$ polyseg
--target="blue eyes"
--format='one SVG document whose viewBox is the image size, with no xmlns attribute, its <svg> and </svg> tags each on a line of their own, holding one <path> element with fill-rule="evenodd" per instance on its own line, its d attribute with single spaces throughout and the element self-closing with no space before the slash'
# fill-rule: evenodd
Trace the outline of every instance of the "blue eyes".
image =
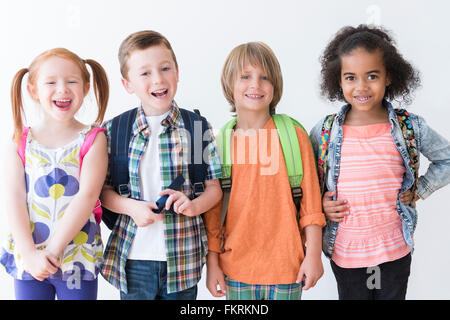
<svg viewBox="0 0 450 320">
<path fill-rule="evenodd" d="M 56 83 L 56 81 L 49 81 L 44 83 L 47 85 L 55 85 Z M 71 80 L 66 82 L 69 84 L 76 84 L 79 82 L 77 81 Z"/>
<path fill-rule="evenodd" d="M 248 75 L 241 75 L 241 79 L 246 80 L 250 79 L 250 76 Z M 261 76 L 261 80 L 269 80 L 267 76 Z"/>
<path fill-rule="evenodd" d="M 171 67 L 161 67 L 160 71 L 165 72 L 170 71 L 171 69 Z M 141 76 L 150 76 L 151 74 L 151 72 L 150 71 L 146 71 L 146 72 L 141 73 Z"/>
</svg>

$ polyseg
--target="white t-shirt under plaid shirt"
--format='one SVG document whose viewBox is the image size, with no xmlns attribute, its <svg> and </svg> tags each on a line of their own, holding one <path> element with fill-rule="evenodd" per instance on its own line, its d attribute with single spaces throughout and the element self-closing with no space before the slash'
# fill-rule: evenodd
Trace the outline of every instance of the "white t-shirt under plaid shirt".
<svg viewBox="0 0 450 320">
<path fill-rule="evenodd" d="M 169 111 L 161 115 L 145 117 L 150 129 L 149 140 L 141 160 L 141 164 L 139 168 L 140 188 L 142 200 L 156 202 L 161 191 L 161 178 L 160 171 L 155 168 L 160 168 L 159 152 L 158 148 L 159 136 L 164 129 L 161 123 L 168 115 Z M 131 245 L 127 258 L 133 260 L 167 261 L 164 234 L 164 221 L 154 221 L 153 223 L 143 227 L 137 227 L 135 237 Z"/>
<path fill-rule="evenodd" d="M 168 293 L 178 292 L 194 286 L 200 279 L 207 252 L 207 239 L 205 227 L 201 216 L 189 217 L 182 215 L 166 214 L 164 220 L 167 263 L 167 285 Z M 167 117 L 161 123 L 164 128 L 159 138 L 161 190 L 166 189 L 177 175 L 182 173 L 185 180 L 181 191 L 188 196 L 192 196 L 192 189 L 188 173 L 188 159 L 184 158 L 190 154 L 186 151 L 189 144 L 189 138 L 179 110 L 174 101 Z M 102 274 L 107 281 L 125 293 L 128 293 L 127 286 L 125 268 L 128 253 L 136 231 L 137 226 L 128 215 L 120 215 L 112 231 L 104 252 L 104 264 L 102 268 Z M 141 106 L 132 125 L 132 134 L 129 151 L 129 165 L 131 198 L 141 199 L 141 194 L 139 176 L 139 166 L 148 141 L 150 130 Z M 202 153 L 207 166 L 206 180 L 221 178 L 221 170 L 220 161 L 214 140 L 210 140 L 207 146 L 207 150 Z M 108 141 L 108 150 L 110 147 L 111 121 L 107 121 L 104 125 Z M 111 185 L 109 171 L 105 183 Z M 213 137 L 212 133 L 204 136 Z"/>
</svg>

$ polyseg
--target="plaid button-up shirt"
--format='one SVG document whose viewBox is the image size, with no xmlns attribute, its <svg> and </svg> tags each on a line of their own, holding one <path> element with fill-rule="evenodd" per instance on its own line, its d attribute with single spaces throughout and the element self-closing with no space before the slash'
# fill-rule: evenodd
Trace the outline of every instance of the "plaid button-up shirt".
<svg viewBox="0 0 450 320">
<path fill-rule="evenodd" d="M 168 293 L 181 291 L 196 285 L 200 278 L 207 251 L 207 237 L 205 227 L 201 216 L 190 217 L 182 215 L 165 214 L 164 220 L 167 263 L 167 287 Z M 174 101 L 168 116 L 160 123 L 165 127 L 159 137 L 159 150 L 154 151 L 160 153 L 160 166 L 162 189 L 166 189 L 178 174 L 182 173 L 185 179 L 182 192 L 191 197 L 192 190 L 187 167 L 189 154 L 187 150 L 189 143 L 182 117 L 177 105 Z M 104 262 L 101 272 L 105 279 L 117 288 L 126 293 L 128 292 L 125 268 L 128 253 L 137 229 L 135 222 L 128 216 L 121 213 L 112 231 L 107 243 L 104 254 Z M 142 106 L 140 107 L 132 127 L 132 135 L 129 148 L 129 166 L 131 198 L 141 199 L 139 177 L 139 165 L 147 145 L 151 128 L 148 126 Z M 214 140 L 211 140 L 207 147 L 204 158 L 207 164 L 207 180 L 220 178 L 222 173 L 219 158 Z M 108 146 L 108 151 L 110 154 L 110 137 L 112 120 L 103 124 L 107 136 Z M 105 184 L 111 185 L 109 169 Z"/>
</svg>

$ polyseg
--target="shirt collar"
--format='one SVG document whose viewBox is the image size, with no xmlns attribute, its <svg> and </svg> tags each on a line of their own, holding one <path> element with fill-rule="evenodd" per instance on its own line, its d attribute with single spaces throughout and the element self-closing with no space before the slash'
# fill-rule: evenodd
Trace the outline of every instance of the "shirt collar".
<svg viewBox="0 0 450 320">
<path fill-rule="evenodd" d="M 132 129 L 133 133 L 135 136 L 142 132 L 146 135 L 150 134 L 150 128 L 147 122 L 145 115 L 144 109 L 143 109 L 142 104 L 138 109 L 135 121 L 134 121 Z M 164 131 L 170 127 L 174 127 L 176 128 L 180 126 L 179 113 L 180 115 L 179 109 L 175 101 L 173 101 L 169 112 L 166 118 L 161 121 L 161 125 L 165 127 Z"/>
</svg>

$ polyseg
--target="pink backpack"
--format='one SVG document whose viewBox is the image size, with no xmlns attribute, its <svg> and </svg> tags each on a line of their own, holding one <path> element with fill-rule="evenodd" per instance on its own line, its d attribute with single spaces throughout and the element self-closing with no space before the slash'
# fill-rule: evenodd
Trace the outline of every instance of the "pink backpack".
<svg viewBox="0 0 450 320">
<path fill-rule="evenodd" d="M 79 154 L 80 172 L 81 170 L 82 164 L 84 157 L 90 148 L 98 132 L 104 132 L 104 128 L 96 127 L 88 133 L 83 143 Z M 20 145 L 17 151 L 25 167 L 25 153 L 27 138 L 29 131 L 30 127 L 24 127 L 22 134 L 22 138 L 20 142 Z M 102 210 L 100 200 L 97 201 L 93 210 L 95 217 L 96 222 L 100 225 L 102 218 Z"/>
</svg>

